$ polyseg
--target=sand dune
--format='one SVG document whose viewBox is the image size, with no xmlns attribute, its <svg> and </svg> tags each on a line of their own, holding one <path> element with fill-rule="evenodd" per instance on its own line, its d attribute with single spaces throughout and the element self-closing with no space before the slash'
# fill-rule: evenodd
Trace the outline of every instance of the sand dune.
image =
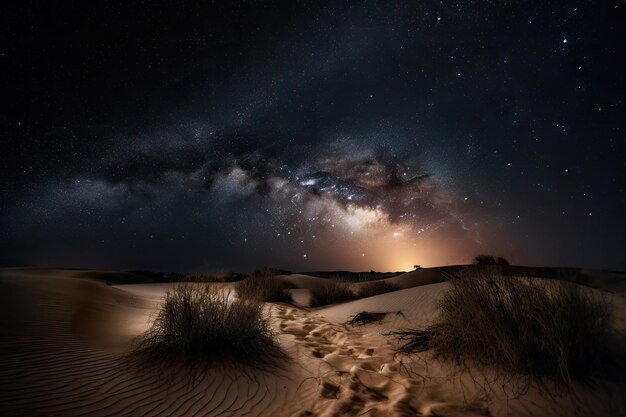
<svg viewBox="0 0 626 417">
<path fill-rule="evenodd" d="M 269 372 L 216 365 L 197 373 L 195 380 L 185 371 L 153 367 L 128 357 L 134 339 L 145 331 L 169 284 L 106 285 L 104 281 L 84 271 L 60 270 L 4 270 L 0 271 L 0 415 L 48 415 L 217 416 L 510 416 L 605 416 L 626 414 L 625 383 L 597 381 L 591 386 L 574 386 L 574 395 L 551 398 L 533 390 L 518 398 L 496 386 L 488 390 L 477 384 L 484 374 L 463 372 L 433 359 L 426 353 L 410 358 L 394 357 L 394 339 L 382 334 L 392 330 L 427 326 L 435 318 L 437 302 L 449 284 L 435 281 L 439 274 L 426 269 L 388 279 L 405 289 L 312 311 L 282 304 L 268 304 L 267 308 L 278 342 L 291 358 L 282 368 Z M 354 327 L 347 323 L 353 313 L 365 310 L 389 313 L 381 322 Z M 626 331 L 623 319 L 626 302 L 620 294 L 610 295 L 620 318 L 615 325 Z M 302 293 L 319 278 L 293 275 L 289 277 Z"/>
<path fill-rule="evenodd" d="M 0 277 L 2 314 L 2 342 L 0 346 L 0 414 L 8 416 L 19 415 L 134 415 L 277 415 L 285 410 L 286 399 L 293 386 L 291 376 L 259 373 L 247 374 L 217 367 L 192 383 L 186 374 L 164 375 L 161 369 L 150 369 L 129 361 L 126 356 L 132 339 L 145 330 L 148 317 L 154 310 L 154 299 L 144 299 L 124 290 L 96 282 L 70 277 L 74 273 L 54 272 L 48 275 L 36 273 L 15 273 L 4 271 Z"/>
</svg>

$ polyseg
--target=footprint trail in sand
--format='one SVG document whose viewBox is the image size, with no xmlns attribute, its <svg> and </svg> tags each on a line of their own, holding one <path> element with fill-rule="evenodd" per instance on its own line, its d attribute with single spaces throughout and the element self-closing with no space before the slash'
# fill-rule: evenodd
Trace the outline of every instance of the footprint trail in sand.
<svg viewBox="0 0 626 417">
<path fill-rule="evenodd" d="M 478 403 L 467 405 L 457 405 L 437 399 L 437 387 L 433 385 L 426 388 L 423 378 L 411 377 L 408 372 L 402 372 L 402 363 L 395 360 L 390 346 L 372 344 L 367 342 L 362 331 L 345 324 L 331 323 L 318 316 L 293 308 L 278 305 L 274 309 L 274 316 L 280 320 L 279 327 L 282 333 L 292 335 L 295 339 L 296 344 L 304 348 L 302 353 L 319 359 L 317 371 L 311 370 L 314 375 L 302 383 L 309 389 L 313 386 L 317 388 L 318 395 L 311 407 L 301 412 L 300 416 L 317 416 L 321 417 L 366 415 L 371 416 L 453 416 L 457 415 L 474 416 L 482 416 L 489 415 L 485 406 Z"/>
</svg>

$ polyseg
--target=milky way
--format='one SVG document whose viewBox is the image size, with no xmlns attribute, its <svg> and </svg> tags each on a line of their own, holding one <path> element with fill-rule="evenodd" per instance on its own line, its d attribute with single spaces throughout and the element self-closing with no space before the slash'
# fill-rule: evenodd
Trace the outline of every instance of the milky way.
<svg viewBox="0 0 626 417">
<path fill-rule="evenodd" d="M 97 163 L 104 167 L 97 176 L 79 176 L 47 183 L 36 189 L 28 197 L 37 221 L 31 222 L 16 210 L 13 217 L 24 222 L 21 226 L 37 241 L 39 230 L 61 238 L 47 256 L 63 258 L 69 254 L 93 258 L 94 247 L 68 249 L 63 239 L 71 218 L 71 243 L 79 236 L 100 238 L 96 244 L 121 257 L 152 259 L 151 249 L 166 247 L 175 255 L 178 250 L 195 251 L 200 259 L 207 257 L 206 267 L 238 267 L 237 261 L 249 267 L 260 262 L 303 268 L 335 267 L 357 269 L 369 266 L 373 269 L 396 270 L 411 268 L 414 263 L 442 263 L 452 254 L 463 256 L 464 251 L 478 251 L 477 232 L 466 226 L 460 197 L 451 194 L 414 163 L 390 154 L 382 148 L 368 149 L 346 141 L 336 142 L 311 156 L 295 162 L 289 158 L 290 152 L 256 151 L 238 154 L 213 148 L 213 138 L 194 139 L 193 159 L 186 158 L 186 145 L 167 154 L 175 161 L 168 165 L 155 149 L 148 149 L 145 154 L 119 154 L 101 157 Z M 453 245 L 440 251 L 450 237 L 467 245 L 462 249 Z M 182 166 L 175 162 L 178 154 L 187 163 Z"/>
<path fill-rule="evenodd" d="M 265 265 L 293 269 L 405 270 L 417 265 L 468 263 L 477 253 L 494 253 L 517 263 L 626 268 L 620 245 L 625 232 L 623 82 L 620 49 L 622 3 L 561 2 L 531 6 L 480 2 L 439 3 L 246 3 L 233 8 L 225 4 L 148 9 L 133 5 L 54 8 L 47 5 L 12 10 L 4 29 L 12 42 L 2 50 L 1 59 L 7 63 L 11 109 L 3 119 L 0 264 L 169 269 L 184 271 L 226 269 L 245 271 Z"/>
</svg>

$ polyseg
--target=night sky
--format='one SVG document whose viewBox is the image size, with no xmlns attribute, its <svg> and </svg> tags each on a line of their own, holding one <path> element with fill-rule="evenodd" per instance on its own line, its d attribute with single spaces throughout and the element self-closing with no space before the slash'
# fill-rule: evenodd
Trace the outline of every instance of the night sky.
<svg viewBox="0 0 626 417">
<path fill-rule="evenodd" d="M 2 87 L 0 191 L 0 266 L 53 266 L 191 271 L 226 269 L 244 271 L 265 265 L 298 270 L 408 270 L 415 264 L 426 266 L 467 263 L 480 252 L 503 256 L 516 264 L 626 269 L 626 137 L 624 41 L 626 1 L 516 2 L 461 1 L 349 2 L 204 2 L 201 8 L 188 3 L 86 2 L 62 5 L 57 2 L 22 2 L 19 9 L 3 10 L 0 52 Z"/>
</svg>

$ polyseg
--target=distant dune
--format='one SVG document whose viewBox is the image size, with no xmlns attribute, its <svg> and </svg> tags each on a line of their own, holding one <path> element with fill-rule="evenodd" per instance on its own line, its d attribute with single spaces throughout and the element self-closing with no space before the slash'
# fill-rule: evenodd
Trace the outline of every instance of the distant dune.
<svg viewBox="0 0 626 417">
<path fill-rule="evenodd" d="M 482 370 L 460 373 L 448 364 L 433 360 L 426 354 L 408 358 L 395 356 L 395 340 L 385 334 L 394 330 L 426 327 L 436 318 L 438 302 L 449 286 L 445 281 L 446 275 L 467 267 L 458 266 L 417 270 L 383 279 L 400 289 L 388 293 L 314 309 L 308 307 L 310 289 L 329 279 L 298 274 L 280 276 L 293 284 L 294 305 L 267 303 L 266 309 L 278 342 L 290 359 L 271 372 L 214 364 L 191 378 L 187 371 L 148 366 L 129 355 L 136 339 L 147 329 L 171 283 L 163 275 L 143 272 L 94 271 L 59 269 L 0 269 L 0 415 L 78 416 L 83 415 L 108 416 L 116 415 L 227 416 L 609 416 L 626 415 L 626 381 L 597 380 L 587 385 L 573 384 L 572 395 L 547 396 L 532 387 L 522 395 L 514 395 L 504 386 L 486 388 L 476 383 Z M 568 279 L 597 289 L 612 302 L 615 315 L 614 327 L 621 332 L 626 332 L 626 289 L 624 275 L 605 271 L 562 270 L 512 267 L 503 273 L 554 279 Z M 349 325 L 350 318 L 362 311 L 387 313 L 382 320 L 361 326 Z M 232 283 L 193 285 L 215 285 L 231 289 Z M 356 290 L 365 283 L 349 283 Z"/>
</svg>

